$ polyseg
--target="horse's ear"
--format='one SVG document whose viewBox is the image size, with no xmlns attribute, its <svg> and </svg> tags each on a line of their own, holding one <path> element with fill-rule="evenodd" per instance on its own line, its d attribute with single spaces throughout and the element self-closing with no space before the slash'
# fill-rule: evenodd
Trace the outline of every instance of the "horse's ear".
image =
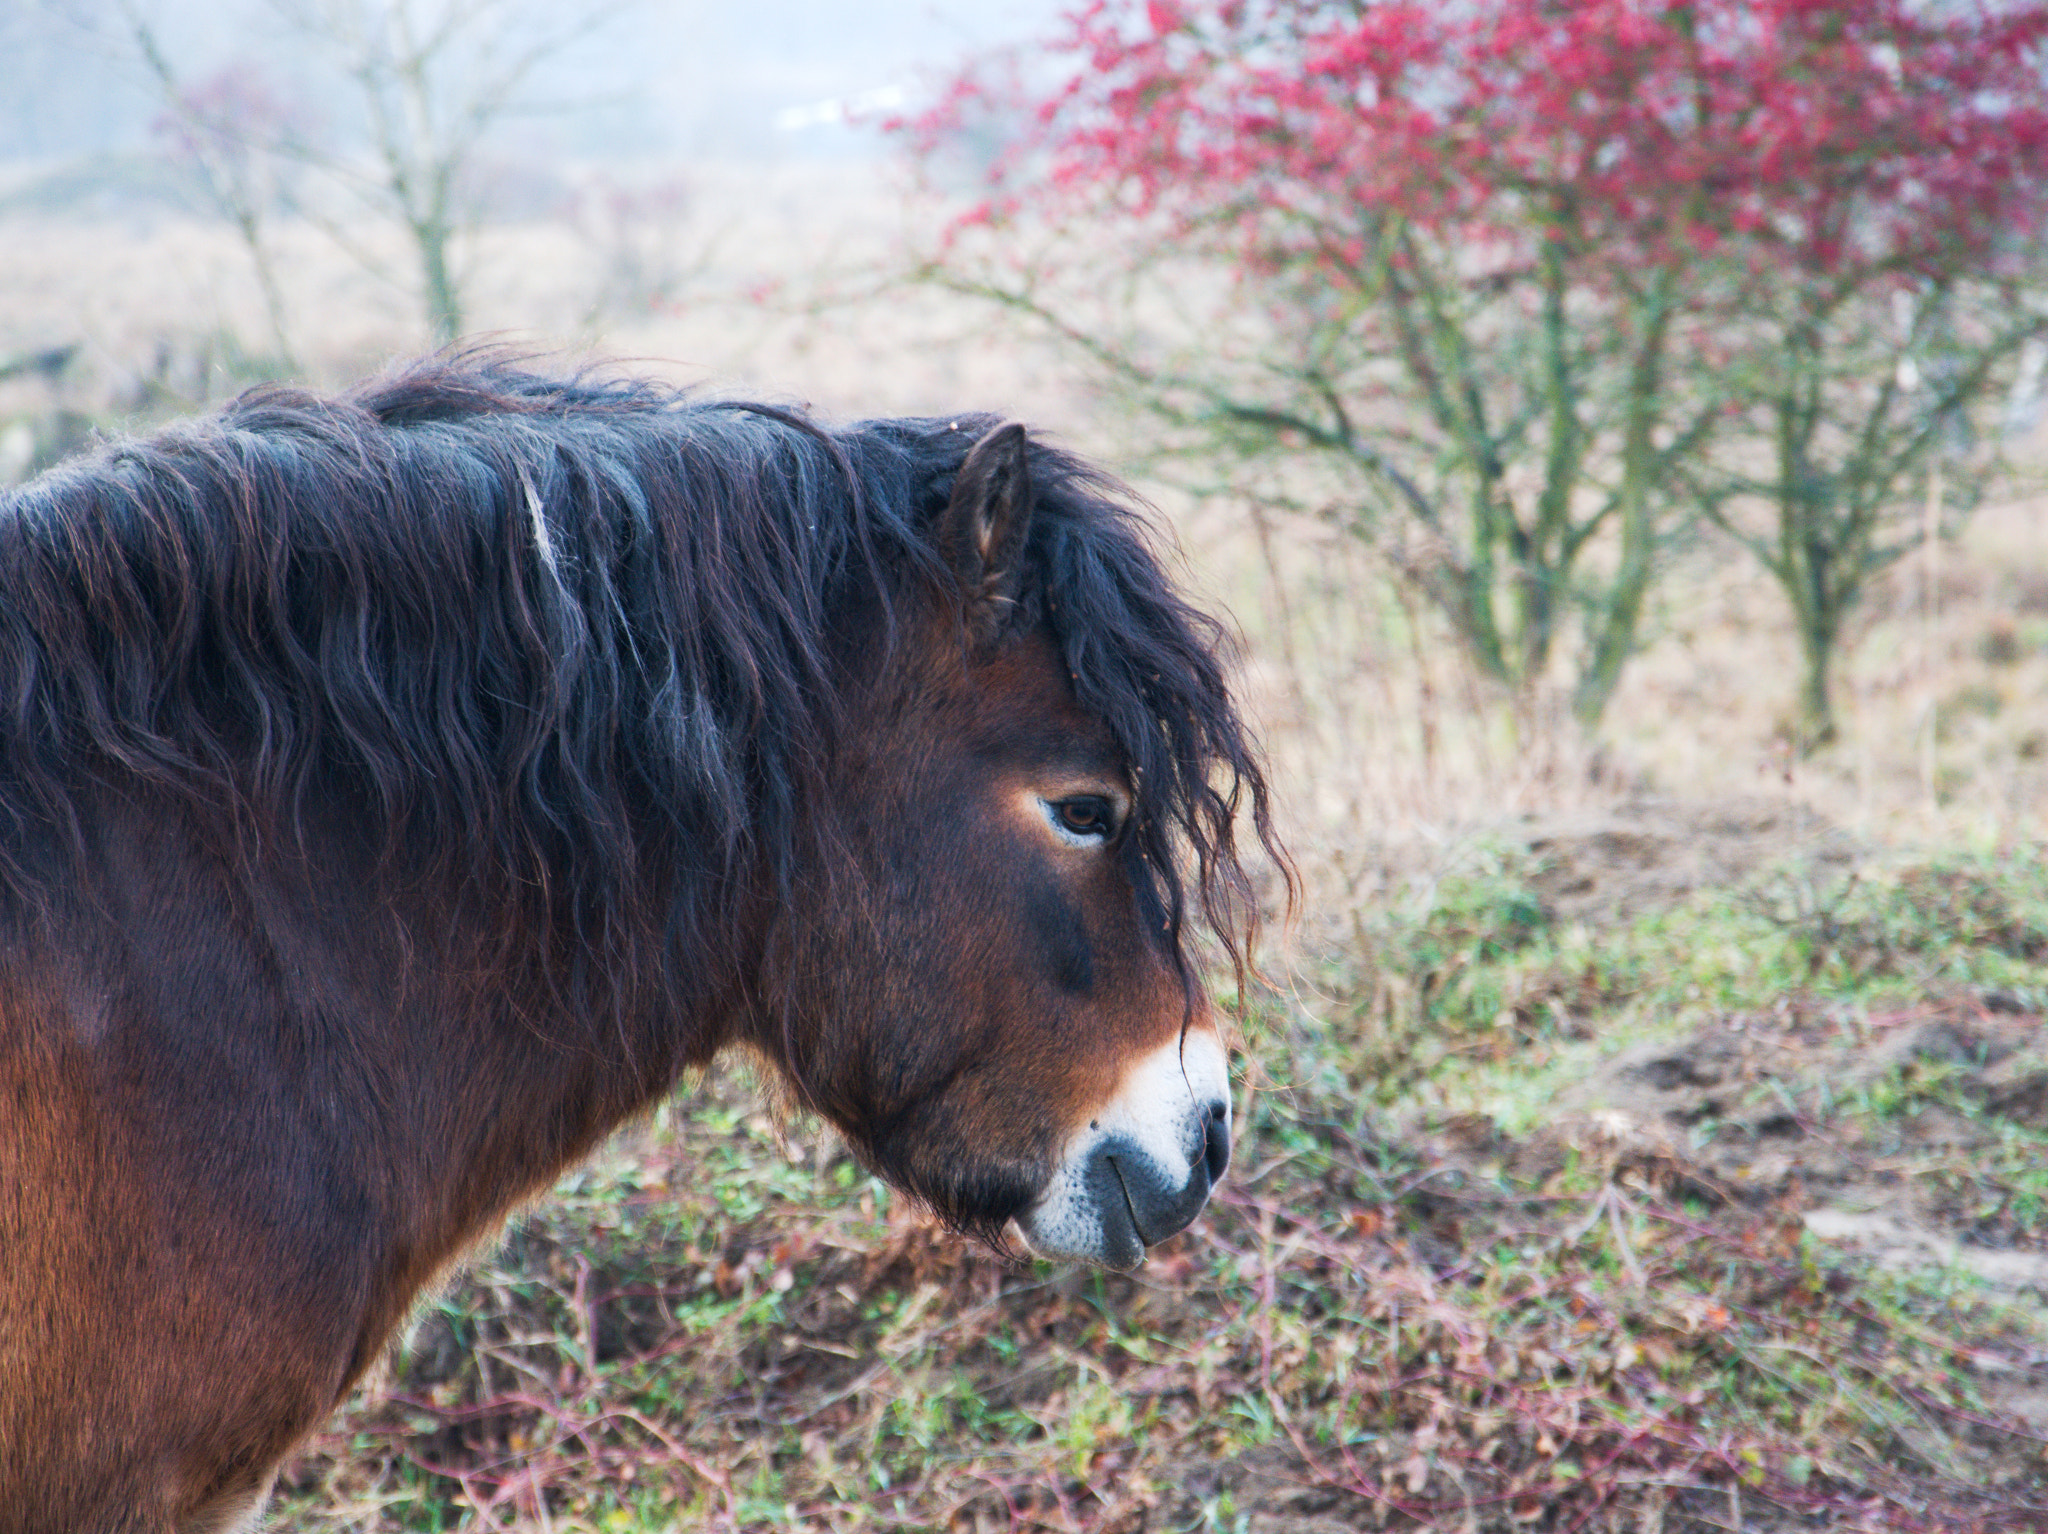
<svg viewBox="0 0 2048 1534">
<path fill-rule="evenodd" d="M 939 528 L 940 551 L 957 578 L 964 597 L 969 631 L 977 643 L 990 644 L 1005 632 L 1018 608 L 1023 578 L 1023 556 L 1034 500 L 1026 451 L 1026 430 L 1013 422 L 993 430 L 974 445 L 958 473 Z"/>
</svg>

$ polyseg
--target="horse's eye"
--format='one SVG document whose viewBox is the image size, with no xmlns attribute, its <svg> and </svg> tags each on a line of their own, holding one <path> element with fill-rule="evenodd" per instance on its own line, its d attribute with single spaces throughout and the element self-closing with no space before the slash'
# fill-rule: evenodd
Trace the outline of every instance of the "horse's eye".
<svg viewBox="0 0 2048 1534">
<path fill-rule="evenodd" d="M 1116 813 L 1114 804 L 1106 798 L 1097 796 L 1077 796 L 1052 802 L 1051 807 L 1058 828 L 1073 836 L 1106 841 L 1114 834 L 1116 827 Z"/>
</svg>

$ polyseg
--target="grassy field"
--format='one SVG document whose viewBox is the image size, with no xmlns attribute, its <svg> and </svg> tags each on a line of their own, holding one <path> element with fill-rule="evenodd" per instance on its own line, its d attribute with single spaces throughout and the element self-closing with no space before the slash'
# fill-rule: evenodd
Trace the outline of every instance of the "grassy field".
<svg viewBox="0 0 2048 1534">
<path fill-rule="evenodd" d="M 1197 586 L 1232 610 L 1249 636 L 1243 688 L 1271 748 L 1282 815 L 1310 891 L 1300 930 L 1246 1006 L 1239 1160 L 1205 1218 L 1124 1279 L 1016 1263 L 943 1237 L 847 1160 L 816 1125 L 771 1123 L 744 1080 L 694 1082 L 514 1225 L 505 1244 L 422 1310 L 401 1354 L 288 1470 L 270 1527 L 287 1531 L 812 1529 L 1298 1531 L 2036 1530 L 2048 1527 L 2048 732 L 2048 517 L 2019 498 L 1988 507 L 1938 561 L 1903 561 L 1872 593 L 1844 671 L 1844 740 L 1810 761 L 1785 750 L 1793 649 L 1773 594 L 1721 547 L 1682 549 L 1601 739 L 1584 739 L 1543 702 L 1517 711 L 1486 689 L 1359 544 L 1309 524 L 1250 539 L 1241 504 L 1163 499 Z M 612 253 L 569 225 L 492 230 L 477 251 L 476 323 L 846 415 L 985 407 L 1022 415 L 1115 463 L 1126 431 L 1054 357 L 955 302 L 883 285 L 896 217 L 866 184 L 703 180 L 660 289 L 619 308 Z M 0 354 L 78 343 L 62 377 L 0 383 L 0 460 L 41 433 L 157 419 L 228 393 L 267 366 L 238 340 L 262 328 L 234 244 L 220 228 L 162 216 L 97 221 L 0 210 Z M 282 231 L 301 371 L 333 383 L 418 346 L 407 307 L 304 231 Z"/>
<path fill-rule="evenodd" d="M 1836 841 L 1636 912 L 1582 899 L 1572 920 L 1556 915 L 1560 884 L 1617 861 L 1597 839 L 1548 835 L 1549 857 L 1522 844 L 1474 841 L 1324 957 L 1299 995 L 1256 1000 L 1244 1151 L 1212 1211 L 1128 1279 L 1005 1262 L 936 1234 L 806 1126 L 780 1135 L 735 1082 L 704 1082 L 571 1178 L 460 1286 L 427 1308 L 396 1368 L 289 1471 L 275 1527 L 293 1530 L 498 1528 L 612 1531 L 710 1528 L 1176 1530 L 2028 1530 L 2048 1527 L 2048 1054 L 2048 872 L 2033 855 L 1930 861 L 1852 854 Z"/>
</svg>

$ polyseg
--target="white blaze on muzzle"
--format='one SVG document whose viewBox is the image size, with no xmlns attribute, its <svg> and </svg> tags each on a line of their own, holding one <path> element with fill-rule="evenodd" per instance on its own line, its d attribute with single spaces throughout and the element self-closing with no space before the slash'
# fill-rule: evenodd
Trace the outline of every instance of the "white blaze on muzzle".
<svg viewBox="0 0 2048 1534">
<path fill-rule="evenodd" d="M 1185 1228 L 1200 1212 L 1229 1158 L 1231 1116 L 1227 1059 L 1214 1033 L 1204 1030 L 1189 1033 L 1146 1056 L 1129 1070 L 1119 1090 L 1068 1143 L 1040 1198 L 1017 1222 L 1030 1248 L 1043 1257 L 1129 1270 L 1142 1262 L 1144 1250 Z"/>
</svg>

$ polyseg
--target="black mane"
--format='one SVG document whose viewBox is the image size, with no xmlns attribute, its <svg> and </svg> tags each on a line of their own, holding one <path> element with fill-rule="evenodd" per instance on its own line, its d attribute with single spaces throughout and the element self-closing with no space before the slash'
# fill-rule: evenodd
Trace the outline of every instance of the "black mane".
<svg viewBox="0 0 2048 1534">
<path fill-rule="evenodd" d="M 333 397 L 264 387 L 205 420 L 106 447 L 0 499 L 0 883 L 33 907 L 62 882 L 50 849 L 78 836 L 77 795 L 97 785 L 170 796 L 200 820 L 273 845 L 301 836 L 309 809 L 344 794 L 383 863 L 441 878 L 512 928 L 543 922 L 580 1008 L 687 967 L 689 955 L 726 940 L 736 891 L 792 877 L 811 785 L 842 723 L 833 625 L 876 605 L 889 623 L 950 580 L 933 546 L 932 518 L 986 419 L 873 421 L 830 432 L 787 410 L 689 398 L 648 383 L 548 379 L 493 357 L 437 358 Z M 1030 579 L 1085 705 L 1105 719 L 1136 768 L 1138 842 L 1177 941 L 1190 902 L 1240 955 L 1252 915 L 1232 828 L 1242 805 L 1269 846 L 1264 783 L 1224 686 L 1221 632 L 1175 596 L 1124 493 L 1070 457 L 1035 444 Z"/>
</svg>

